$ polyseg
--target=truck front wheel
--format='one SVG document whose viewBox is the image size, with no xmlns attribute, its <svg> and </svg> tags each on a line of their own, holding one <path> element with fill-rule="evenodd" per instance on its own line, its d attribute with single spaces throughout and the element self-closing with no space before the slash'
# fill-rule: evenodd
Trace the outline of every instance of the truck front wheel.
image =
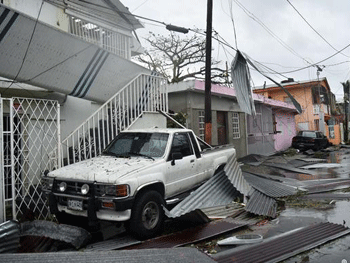
<svg viewBox="0 0 350 263">
<path fill-rule="evenodd" d="M 150 191 L 142 194 L 136 198 L 132 211 L 131 218 L 128 225 L 129 230 L 133 236 L 137 238 L 142 240 L 154 237 L 159 233 L 160 233 L 163 227 L 164 215 L 164 211 L 162 207 L 164 201 L 161 195 L 156 191 Z"/>
</svg>

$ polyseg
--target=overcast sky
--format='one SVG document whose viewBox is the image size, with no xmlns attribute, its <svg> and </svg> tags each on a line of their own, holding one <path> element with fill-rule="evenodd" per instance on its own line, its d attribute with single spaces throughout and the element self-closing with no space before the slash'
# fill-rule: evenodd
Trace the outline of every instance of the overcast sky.
<svg viewBox="0 0 350 263">
<path fill-rule="evenodd" d="M 234 48 L 236 48 L 233 25 L 230 12 L 234 21 L 236 30 L 238 49 L 257 61 L 282 74 L 268 75 L 279 82 L 287 78 L 293 78 L 297 81 L 304 81 L 317 79 L 317 69 L 313 66 L 300 71 L 289 73 L 283 73 L 306 67 L 317 62 L 323 69 L 319 78 L 326 77 L 333 92 L 339 101 L 343 96 L 343 89 L 341 84 L 350 78 L 350 47 L 328 60 L 322 61 L 333 55 L 350 44 L 350 0 L 344 0 L 285 0 L 214 0 L 213 7 L 213 29 Z M 134 14 L 170 24 L 188 28 L 199 28 L 203 33 L 206 28 L 207 0 L 120 0 Z M 235 54 L 234 50 L 219 44 L 214 40 L 212 57 L 221 61 L 231 63 Z M 143 46 L 145 42 L 141 39 L 147 36 L 149 31 L 166 36 L 169 32 L 160 24 L 140 19 L 146 28 L 137 30 Z M 253 81 L 255 86 L 262 86 L 265 80 L 269 85 L 271 82 L 256 72 L 251 71 Z"/>
</svg>

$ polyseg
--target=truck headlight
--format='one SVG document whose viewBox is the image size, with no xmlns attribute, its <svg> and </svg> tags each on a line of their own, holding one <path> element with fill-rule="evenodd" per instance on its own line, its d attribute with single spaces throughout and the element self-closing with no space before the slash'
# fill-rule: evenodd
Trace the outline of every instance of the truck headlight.
<svg viewBox="0 0 350 263">
<path fill-rule="evenodd" d="M 89 188 L 90 188 L 88 184 L 84 184 L 81 188 L 81 193 L 84 195 L 88 194 L 89 190 Z"/>
<path fill-rule="evenodd" d="M 59 185 L 59 189 L 62 193 L 63 192 L 67 189 L 67 183 L 65 182 L 61 182 Z"/>
<path fill-rule="evenodd" d="M 45 176 L 46 177 L 42 177 L 41 182 L 43 191 L 44 190 L 51 190 L 53 186 L 54 178 L 49 177 Z"/>
<path fill-rule="evenodd" d="M 99 184 L 101 185 L 97 185 L 98 193 L 102 196 L 112 196 L 121 197 L 125 197 L 129 196 L 129 185 L 123 184 L 125 185 L 115 185 Z"/>
</svg>

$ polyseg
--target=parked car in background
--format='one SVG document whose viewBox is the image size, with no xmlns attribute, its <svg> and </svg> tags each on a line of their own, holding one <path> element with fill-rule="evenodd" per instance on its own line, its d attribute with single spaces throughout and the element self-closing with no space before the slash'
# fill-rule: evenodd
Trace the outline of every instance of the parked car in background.
<svg viewBox="0 0 350 263">
<path fill-rule="evenodd" d="M 312 149 L 317 151 L 318 150 L 328 147 L 330 144 L 327 137 L 321 132 L 317 131 L 313 131 L 306 130 L 302 131 L 299 131 L 297 135 L 292 139 L 292 147 L 298 149 L 303 150 Z"/>
</svg>

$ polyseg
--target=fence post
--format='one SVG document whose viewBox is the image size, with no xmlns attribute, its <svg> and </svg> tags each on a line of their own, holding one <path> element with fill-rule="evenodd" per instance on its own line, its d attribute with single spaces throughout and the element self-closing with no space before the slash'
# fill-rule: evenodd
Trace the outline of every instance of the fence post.
<svg viewBox="0 0 350 263">
<path fill-rule="evenodd" d="M 1 97 L 0 100 L 0 223 L 3 223 L 5 220 L 5 210 L 6 206 L 5 205 L 5 201 L 4 174 L 4 156 L 3 131 L 3 102 Z"/>
</svg>

